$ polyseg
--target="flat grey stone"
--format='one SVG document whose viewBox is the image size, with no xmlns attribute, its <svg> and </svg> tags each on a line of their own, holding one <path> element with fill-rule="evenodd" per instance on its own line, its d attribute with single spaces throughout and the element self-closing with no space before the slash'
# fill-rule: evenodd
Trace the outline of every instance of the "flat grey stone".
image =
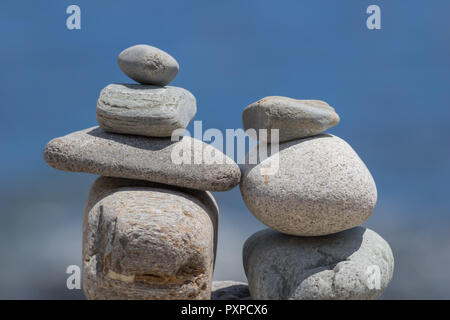
<svg viewBox="0 0 450 320">
<path fill-rule="evenodd" d="M 271 156 L 263 161 L 259 159 L 256 165 L 248 164 L 250 159 L 258 152 L 259 145 L 247 154 L 246 165 L 241 166 L 242 176 L 240 188 L 243 199 L 248 208 L 261 222 L 274 229 L 287 234 L 303 236 L 314 236 L 330 234 L 354 227 L 363 223 L 371 215 L 377 199 L 377 192 L 375 183 L 368 169 L 352 148 L 343 140 L 335 136 L 324 134 L 284 143 L 279 146 L 279 153 L 267 153 Z M 276 165 L 276 156 L 279 160 L 278 170 L 274 171 L 272 175 L 266 175 L 264 171 L 270 164 Z"/>
<path fill-rule="evenodd" d="M 298 100 L 286 97 L 274 96 L 268 96 L 246 107 L 242 114 L 244 130 L 255 129 L 257 132 L 257 137 L 250 135 L 252 138 L 264 141 L 272 141 L 270 129 L 279 129 L 279 142 L 283 142 L 319 134 L 329 128 L 338 124 L 340 119 L 334 109 L 325 102 L 317 100 Z M 259 129 L 268 129 L 267 137 L 259 135 Z"/>
<path fill-rule="evenodd" d="M 282 234 L 276 231 L 267 229 L 254 234 L 244 243 L 243 254 L 244 267 L 251 294 L 254 300 L 267 299 L 281 300 L 330 299 L 375 299 L 379 297 L 388 285 L 392 278 L 394 266 L 394 259 L 389 244 L 374 231 L 361 227 L 358 227 L 327 236 L 315 237 L 297 237 Z"/>
<path fill-rule="evenodd" d="M 91 188 L 86 202 L 83 223 L 83 289 L 88 299 L 210 299 L 212 277 L 217 236 L 218 206 L 209 192 L 170 187 L 145 181 L 100 177 Z"/>
<path fill-rule="evenodd" d="M 129 47 L 121 52 L 118 57 L 118 64 L 121 70 L 129 77 L 134 80 L 143 84 L 149 84 L 165 86 L 169 84 L 176 76 L 179 70 L 178 62 L 169 54 L 155 47 L 142 44 Z"/>
<path fill-rule="evenodd" d="M 196 113 L 196 99 L 190 92 L 182 88 L 167 86 L 166 87 L 146 85 L 124 84 L 110 84 L 101 91 L 96 107 L 97 120 L 101 128 L 109 132 L 157 137 L 170 137 L 175 129 L 185 129 Z"/>
<path fill-rule="evenodd" d="M 195 139 L 186 136 L 180 138 L 179 142 L 172 142 L 170 138 L 156 138 L 108 133 L 97 126 L 54 139 L 48 143 L 44 151 L 44 159 L 51 166 L 57 169 L 72 172 L 83 172 L 105 176 L 144 180 L 200 190 L 219 191 L 226 191 L 237 185 L 240 179 L 240 169 L 234 161 L 212 146 Z M 175 154 L 185 158 L 186 162 L 174 162 L 172 156 Z M 215 159 L 222 160 L 222 164 L 214 163 Z"/>
<path fill-rule="evenodd" d="M 214 281 L 212 284 L 212 289 L 211 300 L 250 300 L 251 298 L 247 283 L 234 281 Z"/>
</svg>

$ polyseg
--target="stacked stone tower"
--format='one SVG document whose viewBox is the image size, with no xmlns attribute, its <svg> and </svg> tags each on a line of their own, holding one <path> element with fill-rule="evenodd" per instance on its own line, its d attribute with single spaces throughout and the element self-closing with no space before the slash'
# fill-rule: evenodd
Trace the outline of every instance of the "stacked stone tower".
<svg viewBox="0 0 450 320">
<path fill-rule="evenodd" d="M 249 210 L 262 222 L 271 228 L 256 233 L 247 240 L 243 249 L 243 260 L 251 296 L 256 299 L 374 299 L 380 296 L 392 278 L 394 263 L 392 252 L 387 242 L 373 231 L 359 226 L 370 216 L 377 200 L 377 190 L 370 172 L 352 148 L 342 139 L 322 132 L 338 123 L 340 119 L 333 108 L 323 101 L 311 100 L 299 100 L 283 97 L 267 97 L 248 106 L 243 113 L 243 123 L 246 130 L 253 129 L 260 142 L 257 147 L 249 152 L 246 159 L 258 159 L 255 165 L 248 162 L 243 168 L 240 186 L 242 196 Z M 272 151 L 271 145 L 267 146 L 268 158 L 261 157 L 260 149 L 267 142 L 274 145 L 272 129 L 278 129 L 279 150 Z"/>
<path fill-rule="evenodd" d="M 239 183 L 240 171 L 237 165 L 218 150 L 188 136 L 171 137 L 174 130 L 186 128 L 196 113 L 196 99 L 188 90 L 168 85 L 178 72 L 178 63 L 172 56 L 156 48 L 145 45 L 136 45 L 125 50 L 119 55 L 118 63 L 123 72 L 141 84 L 110 84 L 100 92 L 96 110 L 99 126 L 76 132 L 50 141 L 44 151 L 45 160 L 54 168 L 74 172 L 83 172 L 100 175 L 92 187 L 86 200 L 83 224 L 83 289 L 88 299 L 210 299 L 211 285 L 217 242 L 218 206 L 209 191 L 223 191 L 231 189 Z M 223 164 L 210 164 L 208 156 L 220 154 L 224 159 Z M 201 163 L 193 161 L 195 153 L 202 155 Z M 174 160 L 174 155 L 179 155 L 184 161 Z"/>
</svg>

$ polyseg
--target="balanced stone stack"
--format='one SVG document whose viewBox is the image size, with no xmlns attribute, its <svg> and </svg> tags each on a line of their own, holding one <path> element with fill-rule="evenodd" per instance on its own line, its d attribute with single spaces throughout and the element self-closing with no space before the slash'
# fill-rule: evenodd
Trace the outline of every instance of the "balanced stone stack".
<svg viewBox="0 0 450 320">
<path fill-rule="evenodd" d="M 85 206 L 83 225 L 83 289 L 88 299 L 209 299 L 211 295 L 211 280 L 214 264 L 217 241 L 218 207 L 209 191 L 227 191 L 240 182 L 240 170 L 236 163 L 211 146 L 187 136 L 171 138 L 174 130 L 186 128 L 196 113 L 196 98 L 188 91 L 180 87 L 167 86 L 177 74 L 179 66 L 176 60 L 168 54 L 156 48 L 145 45 L 137 45 L 124 50 L 118 57 L 118 65 L 124 73 L 141 84 L 110 84 L 100 92 L 96 110 L 99 127 L 88 128 L 50 141 L 45 148 L 44 157 L 48 164 L 57 169 L 74 172 L 83 172 L 100 175 L 90 190 Z M 217 164 L 207 158 L 214 155 L 216 160 L 218 154 L 223 155 L 223 164 Z M 182 151 L 184 162 L 174 161 L 172 157 Z M 200 163 L 193 159 L 197 152 L 203 156 Z"/>
<path fill-rule="evenodd" d="M 83 224 L 83 289 L 88 299 L 210 299 L 212 290 L 214 299 L 371 299 L 379 297 L 392 278 L 394 263 L 390 246 L 374 231 L 359 226 L 371 215 L 377 199 L 377 190 L 371 174 L 353 149 L 342 139 L 322 132 L 341 121 L 334 109 L 324 102 L 313 100 L 298 100 L 282 97 L 267 97 L 247 107 L 243 113 L 244 129 L 256 129 L 254 138 L 261 142 L 247 154 L 246 161 L 241 170 L 234 161 L 212 146 L 181 134 L 196 114 L 196 99 L 188 90 L 168 85 L 178 73 L 178 62 L 167 53 L 148 45 L 136 45 L 125 50 L 118 56 L 118 64 L 122 72 L 140 84 L 110 84 L 102 90 L 97 102 L 96 114 L 99 126 L 78 131 L 50 141 L 45 148 L 44 157 L 47 163 L 56 169 L 100 175 L 93 185 L 86 200 Z M 271 228 L 254 234 L 244 243 L 243 258 L 248 284 L 231 281 L 211 283 L 217 246 L 218 207 L 210 191 L 226 191 L 240 183 L 241 195 L 248 208 L 258 219 Z M 271 129 L 278 129 L 278 134 L 273 135 Z M 270 130 L 265 135 L 260 129 Z"/>
<path fill-rule="evenodd" d="M 255 129 L 260 142 L 247 156 L 246 164 L 242 166 L 240 189 L 245 203 L 254 216 L 270 228 L 256 233 L 247 240 L 243 249 L 243 263 L 252 299 L 374 299 L 380 296 L 392 278 L 394 263 L 392 252 L 387 242 L 372 230 L 359 226 L 370 216 L 377 200 L 377 190 L 373 179 L 368 169 L 349 144 L 339 137 L 321 132 L 339 123 L 340 119 L 333 108 L 323 101 L 309 100 L 297 100 L 284 97 L 267 97 L 248 106 L 243 113 L 244 129 Z M 267 143 L 274 144 L 276 139 L 270 129 L 278 129 L 279 151 L 273 151 L 271 145 L 267 145 L 267 158 L 261 157 L 260 150 Z M 276 157 L 277 169 L 270 174 L 263 170 Z M 256 164 L 249 163 L 248 159 L 257 159 Z M 260 129 L 270 130 L 265 134 Z"/>
</svg>

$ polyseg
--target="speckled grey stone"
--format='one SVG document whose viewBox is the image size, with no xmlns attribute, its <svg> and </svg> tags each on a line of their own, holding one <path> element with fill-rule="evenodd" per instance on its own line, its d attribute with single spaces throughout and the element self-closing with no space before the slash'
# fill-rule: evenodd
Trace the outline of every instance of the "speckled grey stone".
<svg viewBox="0 0 450 320">
<path fill-rule="evenodd" d="M 166 87 L 146 85 L 122 84 L 110 84 L 101 91 L 96 107 L 97 120 L 101 128 L 109 132 L 157 137 L 170 137 L 175 129 L 185 129 L 194 116 L 196 112 L 196 99 L 190 92 L 182 88 L 167 86 Z"/>
<path fill-rule="evenodd" d="M 242 166 L 242 177 L 240 185 L 241 194 L 248 208 L 261 222 L 274 229 L 287 234 L 305 236 L 314 236 L 330 234 L 354 227 L 364 222 L 371 214 L 377 199 L 377 192 L 375 183 L 368 169 L 352 148 L 343 140 L 335 136 L 324 134 L 280 144 L 280 151 L 256 165 L 248 164 L 254 153 L 258 152 L 256 147 L 247 154 L 247 165 Z M 265 175 L 262 170 L 274 159 L 279 158 L 279 168 L 273 175 Z"/>
<path fill-rule="evenodd" d="M 298 237 L 286 235 L 268 229 L 256 233 L 245 242 L 243 250 L 244 269 L 248 279 L 249 288 L 253 299 L 297 300 L 312 299 L 375 299 L 379 297 L 392 279 L 394 264 L 393 254 L 387 242 L 372 230 L 361 227 L 357 227 L 352 229 L 331 235 L 319 237 Z"/>
<path fill-rule="evenodd" d="M 251 298 L 247 283 L 234 281 L 214 281 L 212 284 L 212 289 L 211 300 L 250 300 Z"/>
<path fill-rule="evenodd" d="M 253 139 L 272 141 L 270 129 L 279 129 L 279 142 L 283 142 L 319 134 L 329 128 L 338 124 L 340 119 L 334 108 L 330 107 L 327 103 L 319 100 L 298 100 L 286 97 L 274 96 L 268 96 L 246 107 L 242 114 L 244 130 L 255 129 L 257 132 L 257 137 L 250 135 Z M 259 135 L 259 129 L 268 129 L 267 137 Z"/>
<path fill-rule="evenodd" d="M 105 176 L 145 180 L 172 185 L 202 190 L 217 191 L 226 191 L 237 185 L 240 179 L 240 170 L 236 163 L 214 147 L 203 142 L 186 136 L 181 138 L 178 142 L 172 142 L 170 138 L 156 138 L 108 133 L 97 126 L 54 139 L 48 143 L 44 151 L 44 159 L 48 164 L 56 169 L 73 172 L 83 172 Z M 187 163 L 172 161 L 172 154 L 186 155 L 185 159 Z M 213 161 L 222 159 L 222 163 L 218 164 Z"/>
<path fill-rule="evenodd" d="M 129 77 L 134 80 L 143 84 L 151 84 L 164 86 L 169 84 L 176 76 L 179 70 L 178 62 L 169 54 L 155 47 L 147 45 L 141 44 L 127 48 L 118 55 L 118 64 L 121 70 Z"/>
<path fill-rule="evenodd" d="M 83 289 L 88 299 L 210 299 L 211 281 L 217 237 L 218 207 L 212 195 L 207 192 L 166 186 L 145 181 L 100 177 L 92 187 L 85 205 L 85 213 L 83 223 Z"/>
</svg>

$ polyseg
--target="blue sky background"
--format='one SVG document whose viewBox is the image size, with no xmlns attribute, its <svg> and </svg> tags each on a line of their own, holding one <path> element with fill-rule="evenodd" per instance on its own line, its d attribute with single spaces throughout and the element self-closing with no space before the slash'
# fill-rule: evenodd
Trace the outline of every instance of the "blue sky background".
<svg viewBox="0 0 450 320">
<path fill-rule="evenodd" d="M 342 123 L 328 131 L 341 137 L 351 144 L 370 169 L 377 184 L 379 196 L 377 207 L 366 225 L 378 232 L 391 244 L 396 260 L 396 274 L 384 298 L 450 298 L 450 274 L 449 200 L 450 74 L 450 1 L 440 1 L 298 1 L 231 0 L 227 1 L 67 1 L 55 0 L 37 1 L 3 0 L 0 5 L 1 64 L 0 79 L 0 132 L 3 144 L 0 171 L 2 179 L 0 197 L 2 204 L 0 231 L 0 252 L 10 258 L 0 261 L 1 274 L 10 276 L 0 278 L 0 298 L 81 298 L 82 293 L 65 289 L 65 267 L 81 262 L 81 223 L 83 203 L 94 177 L 55 171 L 46 165 L 42 156 L 43 147 L 52 138 L 95 125 L 95 107 L 100 90 L 111 82 L 132 82 L 122 73 L 116 64 L 117 54 L 131 45 L 142 43 L 153 45 L 167 51 L 179 61 L 180 71 L 172 84 L 189 89 L 197 98 L 198 110 L 195 120 L 203 120 L 203 128 L 240 128 L 242 108 L 264 96 L 279 95 L 302 99 L 321 99 L 335 107 Z M 250 235 L 263 227 L 245 208 L 237 188 L 229 192 L 215 194 L 221 208 L 220 244 L 215 278 L 244 280 L 240 258 L 242 242 Z M 75 3 L 81 7 L 82 29 L 77 31 L 66 30 L 66 7 Z M 371 4 L 379 4 L 382 14 L 382 30 L 371 31 L 366 28 L 366 9 Z"/>
</svg>

